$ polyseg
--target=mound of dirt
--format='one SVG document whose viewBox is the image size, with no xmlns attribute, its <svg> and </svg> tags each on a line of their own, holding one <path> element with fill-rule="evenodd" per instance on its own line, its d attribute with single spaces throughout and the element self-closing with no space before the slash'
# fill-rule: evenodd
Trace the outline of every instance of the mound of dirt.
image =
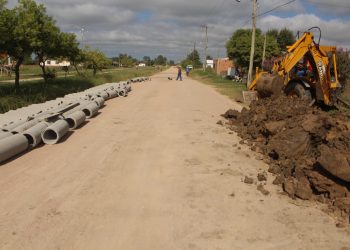
<svg viewBox="0 0 350 250">
<path fill-rule="evenodd" d="M 326 112 L 314 107 L 310 107 L 300 99 L 292 97 L 281 96 L 274 99 L 269 98 L 252 102 L 249 109 L 243 109 L 241 113 L 230 109 L 223 116 L 227 119 L 231 129 L 237 132 L 240 137 L 250 145 L 251 149 L 265 155 L 270 165 L 269 171 L 277 176 L 274 183 L 282 185 L 286 193 L 290 196 L 306 200 L 313 199 L 329 204 L 333 212 L 349 221 L 350 211 L 350 118 L 347 114 L 336 112 Z"/>
</svg>

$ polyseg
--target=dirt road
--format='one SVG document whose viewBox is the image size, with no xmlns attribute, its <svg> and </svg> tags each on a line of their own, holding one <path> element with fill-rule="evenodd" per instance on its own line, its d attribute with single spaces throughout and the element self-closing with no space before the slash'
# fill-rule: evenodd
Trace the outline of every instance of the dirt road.
<svg viewBox="0 0 350 250">
<path fill-rule="evenodd" d="M 151 82 L 135 86 L 129 97 L 110 100 L 100 115 L 72 134 L 64 142 L 57 145 L 38 148 L 0 167 L 0 249 L 205 249 L 340 249 L 350 245 L 350 236 L 342 229 L 336 227 L 335 222 L 312 203 L 294 201 L 280 194 L 281 190 L 270 184 L 273 177 L 269 176 L 267 188 L 271 195 L 265 196 L 257 190 L 255 185 L 249 185 L 242 182 L 245 175 L 256 177 L 259 171 L 268 169 L 266 165 L 255 158 L 255 154 L 239 143 L 240 139 L 223 127 L 216 124 L 222 112 L 229 108 L 240 107 L 209 87 L 188 78 L 181 82 L 169 81 L 166 77 L 175 75 L 175 71 L 171 70 L 154 76 Z"/>
</svg>

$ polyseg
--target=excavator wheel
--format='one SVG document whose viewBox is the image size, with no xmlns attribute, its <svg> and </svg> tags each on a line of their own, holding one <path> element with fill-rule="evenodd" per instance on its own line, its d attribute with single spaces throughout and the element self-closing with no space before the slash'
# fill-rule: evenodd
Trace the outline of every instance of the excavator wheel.
<svg viewBox="0 0 350 250">
<path fill-rule="evenodd" d="M 310 90 L 305 88 L 301 83 L 295 82 L 290 82 L 286 87 L 284 91 L 286 95 L 291 96 L 295 95 L 296 96 L 307 102 L 311 103 L 313 98 Z"/>
<path fill-rule="evenodd" d="M 281 94 L 283 87 L 283 78 L 277 75 L 273 75 L 267 74 L 266 75 L 262 75 L 257 81 L 256 85 L 256 89 L 258 93 L 259 97 L 264 98 L 273 96 L 277 96 Z"/>
</svg>

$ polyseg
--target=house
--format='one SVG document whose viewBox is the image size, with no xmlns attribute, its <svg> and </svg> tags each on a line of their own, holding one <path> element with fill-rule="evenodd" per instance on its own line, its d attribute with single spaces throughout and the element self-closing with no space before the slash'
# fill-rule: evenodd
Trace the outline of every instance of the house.
<svg viewBox="0 0 350 250">
<path fill-rule="evenodd" d="M 213 66 L 216 73 L 220 75 L 226 75 L 228 71 L 229 68 L 234 67 L 234 65 L 233 61 L 228 58 L 217 58 L 219 59 L 215 59 L 213 63 L 214 64 Z"/>
<path fill-rule="evenodd" d="M 7 65 L 11 65 L 11 59 L 6 52 L 0 52 L 0 62 L 2 62 L 5 66 L 6 64 L 7 62 Z"/>
<path fill-rule="evenodd" d="M 213 70 L 214 66 L 214 60 L 206 60 L 206 67 L 208 68 L 212 68 Z"/>
<path fill-rule="evenodd" d="M 65 66 L 67 67 L 71 65 L 69 61 L 64 61 L 66 60 L 61 61 L 53 60 L 46 60 L 45 64 L 46 66 L 57 67 L 65 67 Z"/>
<path fill-rule="evenodd" d="M 146 64 L 144 63 L 140 63 L 139 62 L 138 67 L 146 67 Z"/>
</svg>

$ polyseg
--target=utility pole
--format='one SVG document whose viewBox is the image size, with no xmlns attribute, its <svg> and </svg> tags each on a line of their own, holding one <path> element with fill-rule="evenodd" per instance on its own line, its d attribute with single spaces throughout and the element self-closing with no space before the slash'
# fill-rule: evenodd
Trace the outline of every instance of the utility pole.
<svg viewBox="0 0 350 250">
<path fill-rule="evenodd" d="M 262 61 L 261 68 L 263 69 L 265 58 L 266 52 L 266 48 L 267 36 L 265 32 L 264 43 L 263 50 Z"/>
<path fill-rule="evenodd" d="M 84 48 L 84 44 L 83 46 L 84 40 L 84 33 L 87 31 L 83 28 L 82 27 L 80 33 L 81 31 L 81 47 Z"/>
<path fill-rule="evenodd" d="M 257 7 L 257 0 L 252 0 L 253 2 L 252 21 L 252 33 L 251 46 L 250 61 L 249 66 L 247 84 L 247 86 L 248 88 L 252 80 L 253 66 L 254 57 L 255 49 L 255 45 L 256 27 Z"/>
<path fill-rule="evenodd" d="M 208 42 L 208 26 L 206 25 L 201 26 L 205 29 L 205 52 L 204 59 L 203 70 L 206 71 L 207 65 L 207 58 Z"/>
<path fill-rule="evenodd" d="M 194 70 L 194 68 L 195 62 L 194 64 L 195 59 L 195 55 L 196 45 L 196 41 L 194 41 L 194 44 L 192 56 L 192 66 Z"/>
</svg>

